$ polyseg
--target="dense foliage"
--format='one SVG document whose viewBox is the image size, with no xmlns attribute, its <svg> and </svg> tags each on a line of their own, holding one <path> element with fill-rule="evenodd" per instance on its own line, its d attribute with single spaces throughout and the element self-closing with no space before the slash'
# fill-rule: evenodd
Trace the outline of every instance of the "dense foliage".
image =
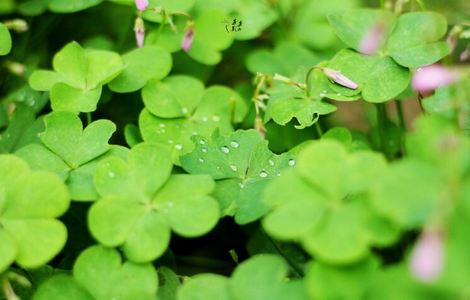
<svg viewBox="0 0 470 300">
<path fill-rule="evenodd" d="M 468 299 L 470 295 L 470 68 L 470 2 L 463 0 L 118 0 L 0 0 L 0 299 L 69 300 L 165 300 Z"/>
</svg>

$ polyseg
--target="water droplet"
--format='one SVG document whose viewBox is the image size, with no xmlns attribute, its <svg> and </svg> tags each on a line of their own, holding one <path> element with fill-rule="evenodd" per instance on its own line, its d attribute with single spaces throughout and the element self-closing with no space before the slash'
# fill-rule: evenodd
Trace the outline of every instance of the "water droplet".
<svg viewBox="0 0 470 300">
<path fill-rule="evenodd" d="M 203 163 L 204 161 L 204 159 L 203 158 L 199 158 L 199 162 Z"/>
<path fill-rule="evenodd" d="M 222 146 L 221 149 L 222 152 L 226 154 L 228 154 L 230 151 L 228 147 L 226 146 Z"/>
<path fill-rule="evenodd" d="M 187 114 L 188 113 L 188 109 L 185 107 L 182 108 L 182 113 L 185 114 Z"/>
<path fill-rule="evenodd" d="M 269 175 L 268 174 L 267 172 L 263 170 L 263 171 L 260 172 L 259 175 L 261 178 L 265 178 Z"/>
<path fill-rule="evenodd" d="M 220 170 L 221 167 L 220 166 L 216 166 L 216 169 L 219 170 Z"/>
<path fill-rule="evenodd" d="M 177 150 L 182 150 L 183 148 L 184 147 L 180 144 L 176 144 L 175 147 Z"/>
<path fill-rule="evenodd" d="M 201 148 L 201 150 L 203 153 L 207 153 L 208 152 L 207 148 L 203 147 L 205 148 Z"/>
<path fill-rule="evenodd" d="M 323 90 L 322 93 L 326 94 L 328 92 L 325 90 Z"/>
<path fill-rule="evenodd" d="M 236 148 L 237 148 L 241 145 L 238 143 L 239 142 L 233 141 L 230 143 L 231 147 Z"/>
<path fill-rule="evenodd" d="M 277 172 L 276 175 L 277 176 L 281 176 L 281 172 Z"/>
<path fill-rule="evenodd" d="M 243 189 L 245 186 L 243 183 L 239 183 L 240 188 Z"/>
<path fill-rule="evenodd" d="M 112 178 L 116 177 L 115 176 L 115 173 L 113 172 L 108 172 L 108 176 Z"/>
<path fill-rule="evenodd" d="M 325 97 L 327 95 L 324 93 L 320 93 L 319 96 L 321 97 Z"/>
<path fill-rule="evenodd" d="M 110 163 L 108 162 L 106 162 L 105 165 L 106 167 L 110 167 Z"/>
<path fill-rule="evenodd" d="M 201 118 L 202 122 L 207 122 L 208 121 L 208 117 L 206 116 L 204 116 Z"/>
<path fill-rule="evenodd" d="M 160 124 L 159 125 L 160 128 L 164 128 L 165 126 L 166 125 L 162 123 Z"/>
<path fill-rule="evenodd" d="M 203 140 L 201 140 L 200 139 L 199 144 L 204 145 L 207 143 Z"/>
<path fill-rule="evenodd" d="M 173 207 L 174 205 L 175 204 L 171 201 L 167 203 L 168 208 L 169 207 Z"/>
<path fill-rule="evenodd" d="M 215 114 L 212 118 L 213 121 L 215 122 L 219 122 L 220 121 L 220 117 L 216 115 Z"/>
<path fill-rule="evenodd" d="M 296 162 L 294 159 L 289 159 L 288 164 L 290 166 L 295 166 Z"/>
<path fill-rule="evenodd" d="M 237 170 L 237 166 L 233 165 L 230 165 L 230 168 L 234 171 L 236 172 L 238 169 Z"/>
<path fill-rule="evenodd" d="M 172 138 L 171 140 L 170 138 L 168 141 L 169 144 L 172 144 L 173 142 Z"/>
<path fill-rule="evenodd" d="M 341 96 L 341 93 L 338 93 L 335 95 L 340 96 Z"/>
<path fill-rule="evenodd" d="M 275 162 L 274 161 L 270 159 L 268 162 L 270 166 L 274 166 L 275 164 Z"/>
</svg>

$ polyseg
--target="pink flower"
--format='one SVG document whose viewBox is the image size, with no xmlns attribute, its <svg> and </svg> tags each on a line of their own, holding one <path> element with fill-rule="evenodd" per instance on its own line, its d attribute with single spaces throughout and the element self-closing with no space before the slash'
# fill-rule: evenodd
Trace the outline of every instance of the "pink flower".
<svg viewBox="0 0 470 300">
<path fill-rule="evenodd" d="M 443 265 L 443 243 L 441 234 L 435 231 L 427 230 L 421 234 L 413 251 L 411 258 L 410 268 L 414 277 L 423 282 L 430 282 L 436 279 L 441 273 Z"/>
<path fill-rule="evenodd" d="M 358 84 L 354 82 L 350 79 L 345 76 L 339 71 L 324 67 L 320 67 L 320 68 L 328 78 L 329 78 L 338 84 L 351 89 L 356 89 L 358 88 Z"/>
<path fill-rule="evenodd" d="M 385 28 L 383 24 L 382 23 L 378 23 L 372 27 L 365 35 L 362 39 L 360 43 L 358 48 L 359 52 L 360 52 L 367 55 L 371 55 L 375 53 L 376 51 L 381 45 Z"/>
<path fill-rule="evenodd" d="M 139 11 L 143 11 L 148 7 L 149 3 L 149 1 L 147 0 L 135 0 L 135 4 L 137 8 Z"/>
<path fill-rule="evenodd" d="M 424 67 L 417 70 L 412 79 L 412 85 L 415 90 L 421 93 L 426 93 L 432 91 L 437 88 L 443 86 L 448 85 L 458 80 L 460 76 L 456 72 L 437 64 Z"/>
<path fill-rule="evenodd" d="M 470 48 L 468 47 L 460 54 L 459 59 L 460 57 L 460 62 L 466 62 L 470 57 Z"/>
<path fill-rule="evenodd" d="M 145 35 L 145 30 L 144 23 L 142 19 L 143 18 L 138 17 L 135 22 L 134 30 L 135 32 L 136 37 L 137 45 L 139 48 L 143 47 L 144 43 Z"/>
<path fill-rule="evenodd" d="M 194 32 L 192 27 L 190 27 L 186 32 L 182 41 L 182 42 L 181 46 L 184 51 L 187 52 L 189 51 L 192 45 L 193 40 L 194 36 Z"/>
</svg>

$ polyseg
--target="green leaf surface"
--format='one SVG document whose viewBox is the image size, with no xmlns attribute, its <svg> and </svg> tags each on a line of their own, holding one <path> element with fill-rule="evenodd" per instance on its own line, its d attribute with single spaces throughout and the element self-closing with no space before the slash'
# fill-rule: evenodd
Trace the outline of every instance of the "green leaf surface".
<svg viewBox="0 0 470 300">
<path fill-rule="evenodd" d="M 0 23 L 0 55 L 7 55 L 10 51 L 12 46 L 12 42 L 10 34 L 8 28 L 2 23 Z"/>
<path fill-rule="evenodd" d="M 14 261 L 22 267 L 31 268 L 38 267 L 50 260 L 62 249 L 65 244 L 67 233 L 65 226 L 55 219 L 67 211 L 70 202 L 68 192 L 64 185 L 58 177 L 52 174 L 44 172 L 31 172 L 24 161 L 14 155 L 0 155 L 0 219 L 1 255 L 0 263 L 1 271 L 8 267 L 10 263 Z"/>
<path fill-rule="evenodd" d="M 266 204 L 260 201 L 262 193 L 267 182 L 271 179 L 281 175 L 283 169 L 295 165 L 295 156 L 290 154 L 275 155 L 268 148 L 266 142 L 256 130 L 238 131 L 225 137 L 216 132 L 209 141 L 200 136 L 193 137 L 195 148 L 191 153 L 181 157 L 181 162 L 184 169 L 192 174 L 207 174 L 218 180 L 214 194 L 220 205 L 223 215 L 229 215 L 234 216 L 237 223 L 244 224 L 254 221 L 267 212 Z"/>
<path fill-rule="evenodd" d="M 72 1 L 66 0 L 50 0 L 48 5 L 50 10 L 56 13 L 72 13 L 87 9 L 88 8 L 95 6 L 101 3 L 103 1 L 101 0 L 76 0 Z"/>
<path fill-rule="evenodd" d="M 214 189 L 212 178 L 208 176 L 183 174 L 170 176 L 172 167 L 169 151 L 163 147 L 152 143 L 143 143 L 132 148 L 127 162 L 114 156 L 102 161 L 96 172 L 95 179 L 96 188 L 103 198 L 92 206 L 89 213 L 89 225 L 91 232 L 95 238 L 105 245 L 110 246 L 117 246 L 122 245 L 125 254 L 130 260 L 138 262 L 147 262 L 161 256 L 168 246 L 170 238 L 170 230 L 187 237 L 199 236 L 208 232 L 217 222 L 219 217 L 218 206 L 215 200 L 207 195 Z"/>
<path fill-rule="evenodd" d="M 168 148 L 172 153 L 172 159 L 174 163 L 179 164 L 179 157 L 192 151 L 194 147 L 190 137 L 194 135 L 199 135 L 209 138 L 217 127 L 223 135 L 233 131 L 232 122 L 241 122 L 247 111 L 246 103 L 239 95 L 229 88 L 218 86 L 213 86 L 205 90 L 201 97 L 196 97 L 201 91 L 199 81 L 185 77 L 170 77 L 163 82 L 170 82 L 171 86 L 176 85 L 180 86 L 184 82 L 188 83 L 188 91 L 194 92 L 188 95 L 184 92 L 170 89 L 164 84 L 150 83 L 143 91 L 144 102 L 147 108 L 140 113 L 139 126 L 144 141 L 156 142 Z M 150 91 L 157 91 L 166 97 L 157 96 Z M 171 118 L 162 116 L 176 116 Z M 176 101 L 167 101 L 174 98 Z"/>
<path fill-rule="evenodd" d="M 145 86 L 150 79 L 160 80 L 169 74 L 172 66 L 172 59 L 170 54 L 162 48 L 155 46 L 148 46 L 136 49 L 122 56 L 125 67 L 126 66 L 122 73 L 109 84 L 110 90 L 121 93 L 126 93 L 136 91 Z"/>
</svg>

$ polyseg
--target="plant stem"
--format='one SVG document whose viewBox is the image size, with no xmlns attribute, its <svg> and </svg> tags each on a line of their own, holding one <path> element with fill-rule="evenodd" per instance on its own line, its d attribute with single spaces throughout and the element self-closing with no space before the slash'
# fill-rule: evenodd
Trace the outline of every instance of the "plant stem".
<svg viewBox="0 0 470 300">
<path fill-rule="evenodd" d="M 418 94 L 418 98 L 417 96 L 418 103 L 420 107 L 422 113 L 425 113 L 424 106 L 423 108 L 422 101 L 423 97 L 419 92 Z"/>
<path fill-rule="evenodd" d="M 304 272 L 301 267 L 296 264 L 291 258 L 284 254 L 284 253 L 277 244 L 267 233 L 262 230 L 262 231 L 268 240 L 273 246 L 278 253 L 283 257 L 290 266 L 294 272 L 296 276 L 300 278 L 304 277 Z"/>
<path fill-rule="evenodd" d="M 317 68 L 319 68 L 316 66 L 314 66 L 310 68 L 307 73 L 306 76 L 305 80 L 306 92 L 307 97 L 311 96 L 310 95 L 311 86 L 310 81 L 310 77 L 312 72 Z"/>
<path fill-rule="evenodd" d="M 407 128 L 406 129 L 406 124 L 404 116 L 403 109 L 401 101 L 397 100 L 395 100 L 396 107 L 398 116 L 399 125 L 403 132 L 406 132 Z"/>
<path fill-rule="evenodd" d="M 92 121 L 91 113 L 89 112 L 86 113 L 87 121 L 88 126 Z"/>
<path fill-rule="evenodd" d="M 4 295 L 6 300 L 19 300 L 19 298 L 15 293 L 8 279 L 8 277 L 7 273 L 4 273 L 2 276 L 2 287 Z"/>
<path fill-rule="evenodd" d="M 379 138 L 381 151 L 385 154 L 387 154 L 386 151 L 386 135 L 385 137 L 386 131 L 385 133 L 386 111 L 385 104 L 383 103 L 378 103 L 376 104 L 377 110 L 377 123 Z"/>
<path fill-rule="evenodd" d="M 319 123 L 319 121 L 318 119 L 316 123 L 315 121 L 315 128 L 317 133 L 320 139 L 322 137 L 323 133 L 323 132 Z"/>
</svg>

